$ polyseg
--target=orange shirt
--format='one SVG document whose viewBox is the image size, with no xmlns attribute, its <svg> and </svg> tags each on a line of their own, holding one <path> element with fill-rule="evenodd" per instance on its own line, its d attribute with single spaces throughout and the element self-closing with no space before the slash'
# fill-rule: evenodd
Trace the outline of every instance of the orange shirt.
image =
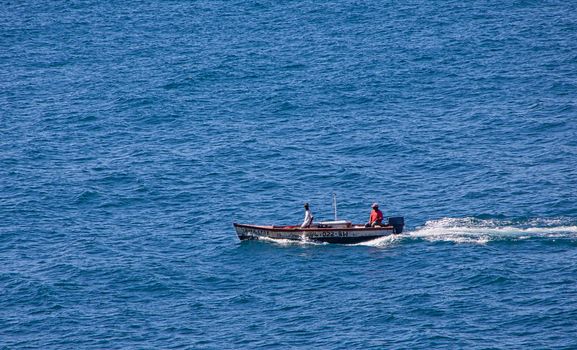
<svg viewBox="0 0 577 350">
<path fill-rule="evenodd" d="M 375 222 L 380 220 L 381 221 L 383 220 L 383 216 L 382 212 L 378 209 L 374 210 L 373 210 L 370 215 L 370 221 L 369 221 L 371 224 Z"/>
</svg>

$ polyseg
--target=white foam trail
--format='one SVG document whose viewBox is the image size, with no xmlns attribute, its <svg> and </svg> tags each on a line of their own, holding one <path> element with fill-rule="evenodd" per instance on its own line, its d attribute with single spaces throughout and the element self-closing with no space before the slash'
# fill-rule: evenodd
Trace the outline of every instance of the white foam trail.
<svg viewBox="0 0 577 350">
<path fill-rule="evenodd" d="M 409 237 L 424 239 L 430 241 L 449 241 L 457 243 L 464 243 L 485 244 L 490 241 L 509 239 L 521 240 L 533 238 L 551 237 L 552 238 L 577 238 L 577 225 L 567 225 L 568 220 L 560 219 L 534 219 L 519 223 L 515 223 L 510 221 L 493 219 L 459 218 L 444 218 L 426 222 L 424 226 L 418 228 L 414 231 L 408 233 Z"/>
<path fill-rule="evenodd" d="M 382 248 L 385 247 L 389 247 L 394 245 L 399 242 L 405 238 L 403 235 L 390 235 L 382 237 L 373 240 L 359 243 L 353 245 L 364 246 L 369 246 Z"/>
<path fill-rule="evenodd" d="M 270 242 L 281 246 L 304 245 L 324 245 L 329 243 L 311 241 L 309 240 L 295 240 L 283 239 L 264 237 L 258 237 L 257 240 L 262 241 Z"/>
</svg>

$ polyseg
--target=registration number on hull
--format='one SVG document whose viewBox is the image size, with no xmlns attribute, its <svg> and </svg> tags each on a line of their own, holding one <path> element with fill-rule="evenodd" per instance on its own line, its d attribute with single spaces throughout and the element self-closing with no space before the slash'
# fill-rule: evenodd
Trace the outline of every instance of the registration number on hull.
<svg viewBox="0 0 577 350">
<path fill-rule="evenodd" d="M 242 228 L 239 232 L 239 234 L 247 236 L 264 237 L 283 239 L 288 239 L 299 240 L 305 238 L 305 239 L 326 238 L 340 238 L 374 236 L 375 232 L 362 232 L 340 231 L 325 231 L 305 232 L 301 231 L 291 232 L 274 231 L 251 228 Z"/>
</svg>

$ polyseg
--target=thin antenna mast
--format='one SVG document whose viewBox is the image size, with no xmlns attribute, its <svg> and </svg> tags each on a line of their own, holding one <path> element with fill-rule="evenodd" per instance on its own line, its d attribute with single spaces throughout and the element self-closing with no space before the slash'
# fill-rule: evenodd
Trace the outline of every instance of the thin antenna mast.
<svg viewBox="0 0 577 350">
<path fill-rule="evenodd" d="M 333 199 L 334 215 L 334 220 L 337 221 L 337 208 L 336 193 L 333 193 Z"/>
</svg>

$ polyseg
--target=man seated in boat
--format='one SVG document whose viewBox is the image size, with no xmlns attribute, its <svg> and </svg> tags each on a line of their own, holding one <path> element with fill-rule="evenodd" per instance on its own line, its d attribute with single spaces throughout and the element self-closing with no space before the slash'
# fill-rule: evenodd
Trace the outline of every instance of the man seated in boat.
<svg viewBox="0 0 577 350">
<path fill-rule="evenodd" d="M 383 214 L 379 209 L 377 203 L 373 203 L 371 207 L 372 207 L 372 210 L 370 216 L 369 223 L 364 226 L 369 227 L 377 227 L 382 226 Z"/>
<path fill-rule="evenodd" d="M 312 223 L 314 218 L 310 210 L 308 202 L 304 204 L 305 214 L 304 221 L 300 227 L 303 228 L 308 228 L 310 227 Z"/>
</svg>

